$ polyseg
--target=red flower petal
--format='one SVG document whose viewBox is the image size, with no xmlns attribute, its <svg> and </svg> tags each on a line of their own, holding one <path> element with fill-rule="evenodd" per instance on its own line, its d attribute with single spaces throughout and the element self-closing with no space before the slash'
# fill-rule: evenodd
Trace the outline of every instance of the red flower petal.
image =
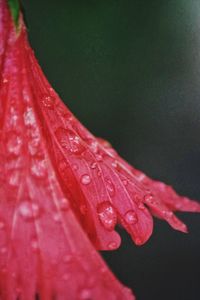
<svg viewBox="0 0 200 300">
<path fill-rule="evenodd" d="M 83 227 L 94 244 L 99 249 L 107 250 L 119 248 L 120 242 L 120 238 L 115 229 L 116 224 L 121 224 L 129 233 L 136 244 L 140 245 L 146 242 L 152 233 L 153 227 L 153 222 L 151 214 L 166 220 L 173 228 L 181 231 L 186 232 L 188 228 L 173 214 L 173 210 L 200 211 L 200 204 L 183 197 L 178 196 L 172 189 L 162 183 L 152 180 L 141 172 L 128 165 L 112 148 L 109 143 L 101 139 L 95 138 L 73 115 L 66 107 L 52 88 L 46 79 L 37 62 L 34 55 L 28 45 L 26 45 L 25 61 L 31 92 L 35 100 L 35 107 L 38 113 L 49 142 L 51 145 L 51 157 L 55 159 L 53 162 L 61 181 L 62 187 L 69 199 Z"/>
<path fill-rule="evenodd" d="M 42 300 L 57 299 L 62 300 L 95 299 L 99 300 L 106 299 L 135 299 L 129 290 L 121 285 L 111 273 L 93 247 L 77 221 L 58 177 L 57 166 L 53 159 L 51 151 L 51 140 L 44 122 L 41 122 L 41 113 L 38 102 L 43 100 L 35 97 L 34 89 L 39 87 L 30 84 L 28 53 L 31 51 L 28 47 L 23 23 L 20 34 L 16 35 L 5 1 L 0 0 L 0 47 L 1 51 L 0 64 L 0 162 L 0 299 L 5 300 L 21 299 L 26 300 L 34 300 L 36 295 Z M 45 103 L 50 105 L 52 99 L 48 98 Z"/>
<path fill-rule="evenodd" d="M 62 181 L 63 187 L 67 193 L 76 213 L 79 218 L 82 225 L 97 248 L 105 250 L 114 249 L 120 245 L 120 239 L 118 235 L 114 230 L 116 224 L 119 223 L 128 231 L 137 245 L 140 245 L 146 242 L 152 233 L 153 223 L 149 210 L 155 215 L 165 220 L 175 229 L 186 232 L 187 228 L 181 221 L 176 218 L 172 211 L 177 210 L 200 211 L 200 204 L 183 197 L 178 196 L 174 191 L 164 184 L 150 179 L 146 175 L 130 166 L 121 158 L 118 155 L 108 142 L 94 137 L 73 115 L 63 104 L 56 93 L 54 92 L 44 76 L 33 54 L 29 53 L 30 80 L 33 86 L 39 87 L 34 90 L 35 98 L 42 99 L 38 104 L 42 114 L 50 133 L 50 139 L 52 143 L 52 153 L 55 158 L 55 164 L 58 165 L 58 172 Z"/>
</svg>

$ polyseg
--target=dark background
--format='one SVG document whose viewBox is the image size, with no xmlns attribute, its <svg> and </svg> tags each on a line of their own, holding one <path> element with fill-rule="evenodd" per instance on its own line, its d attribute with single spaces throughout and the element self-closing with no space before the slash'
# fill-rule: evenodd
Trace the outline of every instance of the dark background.
<svg viewBox="0 0 200 300">
<path fill-rule="evenodd" d="M 175 187 L 178 192 L 200 200 L 200 34 L 200 0 L 160 0 L 156 1 L 128 0 L 81 0 L 49 1 L 23 0 L 29 31 L 30 39 L 39 61 L 49 80 L 65 102 L 80 120 L 95 134 L 109 140 L 125 159 L 154 178 L 158 178 Z M 138 300 L 200 300 L 200 216 L 193 214 L 178 214 L 188 225 L 191 234 L 186 235 L 172 230 L 166 223 L 156 220 L 154 234 L 148 243 L 142 247 L 136 247 L 122 230 L 124 242 L 120 250 L 103 254 L 108 264 L 121 281 L 132 288 L 136 294 Z"/>
</svg>

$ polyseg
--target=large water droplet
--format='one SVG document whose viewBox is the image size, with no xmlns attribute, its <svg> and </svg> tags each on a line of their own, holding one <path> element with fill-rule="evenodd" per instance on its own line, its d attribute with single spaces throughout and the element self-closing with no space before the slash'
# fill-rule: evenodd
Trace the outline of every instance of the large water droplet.
<svg viewBox="0 0 200 300">
<path fill-rule="evenodd" d="M 55 102 L 55 98 L 51 96 L 47 95 L 45 95 L 42 100 L 43 105 L 49 109 L 54 109 Z"/>
<path fill-rule="evenodd" d="M 40 217 L 41 211 L 39 207 L 36 203 L 34 203 L 27 201 L 23 201 L 19 206 L 18 211 L 19 209 L 19 214 L 27 221 L 31 221 Z"/>
<path fill-rule="evenodd" d="M 81 182 L 83 185 L 87 185 L 90 184 L 91 180 L 90 176 L 88 174 L 84 174 L 81 178 Z"/>
<path fill-rule="evenodd" d="M 16 156 L 18 156 L 20 153 L 22 146 L 22 139 L 17 135 L 18 134 L 14 132 L 10 132 L 8 135 L 7 140 L 7 149 L 8 153 L 12 154 Z"/>
<path fill-rule="evenodd" d="M 125 215 L 125 219 L 128 224 L 136 224 L 138 221 L 137 215 L 136 214 L 133 210 L 129 210 Z"/>
<path fill-rule="evenodd" d="M 109 201 L 107 201 L 100 203 L 97 207 L 97 211 L 99 218 L 99 219 L 101 223 L 104 227 L 106 229 L 111 231 L 112 230 L 113 230 L 117 222 L 117 215 L 115 209 L 114 209 Z"/>
</svg>

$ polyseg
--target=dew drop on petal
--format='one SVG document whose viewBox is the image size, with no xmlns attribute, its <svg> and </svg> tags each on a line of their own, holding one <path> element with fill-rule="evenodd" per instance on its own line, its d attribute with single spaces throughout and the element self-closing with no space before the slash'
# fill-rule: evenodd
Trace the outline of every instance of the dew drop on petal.
<svg viewBox="0 0 200 300">
<path fill-rule="evenodd" d="M 149 194 L 148 194 L 144 196 L 144 200 L 145 202 L 150 204 L 154 204 L 155 201 L 153 195 Z"/>
<path fill-rule="evenodd" d="M 13 187 L 18 187 L 20 183 L 20 171 L 18 170 L 13 170 L 9 176 L 8 179 L 9 184 Z"/>
<path fill-rule="evenodd" d="M 138 236 L 135 240 L 135 244 L 139 246 L 140 245 L 142 245 L 142 241 Z"/>
<path fill-rule="evenodd" d="M 43 159 L 34 159 L 32 162 L 31 168 L 31 172 L 34 177 L 39 178 L 43 178 L 45 177 L 47 172 L 45 160 Z"/>
<path fill-rule="evenodd" d="M 128 185 L 128 181 L 125 179 L 122 180 L 122 181 L 125 187 L 126 186 Z"/>
<path fill-rule="evenodd" d="M 105 182 L 106 180 L 106 184 L 107 190 L 110 196 L 113 197 L 115 194 L 115 188 L 113 184 L 110 179 L 106 179 Z"/>
<path fill-rule="evenodd" d="M 95 157 L 98 162 L 101 162 L 103 159 L 102 155 L 100 154 L 96 154 Z"/>
<path fill-rule="evenodd" d="M 90 176 L 88 174 L 84 174 L 81 178 L 81 182 L 83 185 L 87 185 L 90 184 L 91 180 Z"/>
<path fill-rule="evenodd" d="M 13 155 L 18 156 L 20 153 L 22 146 L 22 140 L 15 132 L 11 132 L 11 134 L 10 132 L 7 138 L 7 149 L 8 153 L 12 154 Z"/>
<path fill-rule="evenodd" d="M 138 220 L 136 213 L 132 210 L 128 210 L 130 211 L 126 212 L 125 217 L 125 219 L 128 224 L 135 224 L 139 221 Z"/>
<path fill-rule="evenodd" d="M 112 230 L 113 230 L 117 222 L 117 215 L 115 209 L 114 209 L 109 201 L 105 201 L 99 204 L 98 203 L 97 210 L 98 216 L 101 223 L 104 227 L 106 229 L 111 231 Z"/>
<path fill-rule="evenodd" d="M 82 300 L 92 300 L 92 294 L 91 289 L 85 288 L 84 288 L 80 290 L 79 295 L 79 299 Z"/>
<path fill-rule="evenodd" d="M 75 171 L 79 169 L 77 168 L 79 168 L 77 164 L 74 164 L 72 167 L 74 171 L 75 169 Z"/>
<path fill-rule="evenodd" d="M 69 273 L 65 273 L 62 277 L 63 280 L 65 281 L 69 280 L 70 276 L 70 274 Z"/>
<path fill-rule="evenodd" d="M 108 249 L 111 250 L 115 250 L 117 247 L 117 243 L 113 241 L 111 242 L 109 242 L 108 245 Z"/>
<path fill-rule="evenodd" d="M 36 121 L 34 113 L 32 107 L 28 107 L 26 111 L 24 113 L 24 122 L 26 126 L 30 126 L 34 125 Z"/>
<path fill-rule="evenodd" d="M 63 262 L 66 263 L 70 263 L 73 259 L 72 255 L 67 254 L 67 256 L 66 254 L 63 258 Z"/>
<path fill-rule="evenodd" d="M 61 222 L 61 217 L 59 213 L 55 213 L 53 216 L 53 220 L 57 223 Z"/>
<path fill-rule="evenodd" d="M 8 249 L 5 247 L 4 247 L 0 248 L 1 255 L 2 254 L 3 254 L 7 253 Z"/>
<path fill-rule="evenodd" d="M 91 163 L 91 167 L 90 165 L 91 169 L 95 169 L 97 166 L 97 164 L 98 163 L 95 162 Z"/>
<path fill-rule="evenodd" d="M 55 100 L 52 96 L 46 95 L 45 95 L 42 100 L 42 102 L 45 107 L 49 109 L 54 109 L 55 101 Z"/>
<path fill-rule="evenodd" d="M 39 250 L 39 246 L 38 242 L 36 238 L 33 238 L 31 241 L 31 247 L 34 252 L 38 251 Z"/>
<path fill-rule="evenodd" d="M 41 212 L 39 207 L 36 203 L 32 203 L 28 201 L 23 201 L 19 206 L 19 214 L 27 221 L 31 221 L 31 220 L 39 218 Z"/>
<path fill-rule="evenodd" d="M 5 223 L 2 221 L 0 221 L 0 230 L 4 229 L 5 227 Z"/>
<path fill-rule="evenodd" d="M 63 199 L 60 199 L 59 203 L 60 209 L 64 211 L 69 209 L 69 203 L 67 199 L 65 198 L 61 198 Z"/>
</svg>

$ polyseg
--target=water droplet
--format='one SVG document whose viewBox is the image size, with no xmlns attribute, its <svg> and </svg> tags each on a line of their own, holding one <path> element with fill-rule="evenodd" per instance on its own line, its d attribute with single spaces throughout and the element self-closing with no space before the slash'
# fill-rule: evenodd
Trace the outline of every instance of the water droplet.
<svg viewBox="0 0 200 300">
<path fill-rule="evenodd" d="M 19 206 L 19 212 L 22 217 L 27 221 L 31 221 L 40 217 L 40 213 L 41 213 L 39 206 L 35 203 L 32 203 L 28 201 L 23 201 Z"/>
<path fill-rule="evenodd" d="M 153 195 L 149 194 L 148 194 L 144 196 L 144 200 L 145 202 L 150 204 L 154 204 L 154 199 Z"/>
<path fill-rule="evenodd" d="M 13 170 L 10 175 L 8 179 L 9 184 L 13 187 L 18 187 L 20 183 L 20 171 L 18 170 Z"/>
<path fill-rule="evenodd" d="M 87 185 L 91 183 L 91 179 L 89 175 L 88 174 L 84 174 L 81 178 L 81 183 L 85 185 Z"/>
<path fill-rule="evenodd" d="M 122 181 L 125 187 L 126 186 L 128 185 L 128 181 L 125 179 L 122 180 Z"/>
<path fill-rule="evenodd" d="M 96 154 L 95 157 L 98 162 L 99 162 L 103 160 L 103 158 L 101 154 Z"/>
<path fill-rule="evenodd" d="M 100 203 L 97 207 L 97 211 L 99 218 L 99 219 L 101 223 L 104 227 L 106 229 L 111 231 L 112 230 L 113 230 L 117 222 L 117 215 L 115 209 L 114 209 L 109 201 L 107 201 Z"/>
<path fill-rule="evenodd" d="M 17 287 L 16 288 L 16 293 L 19 294 L 22 292 L 22 288 L 19 286 Z"/>
<path fill-rule="evenodd" d="M 35 138 L 31 140 L 28 142 L 28 147 L 29 153 L 33 156 L 37 154 L 39 150 L 40 141 L 38 137 L 37 139 Z"/>
<path fill-rule="evenodd" d="M 32 159 L 31 171 L 32 175 L 33 175 L 38 178 L 42 178 L 46 177 L 47 170 L 46 167 L 46 163 L 44 159 L 34 159 L 33 161 Z"/>
<path fill-rule="evenodd" d="M 5 227 L 5 223 L 1 221 L 0 222 L 0 230 L 4 229 Z"/>
<path fill-rule="evenodd" d="M 79 299 L 82 300 L 92 300 L 92 294 L 91 289 L 85 288 L 84 288 L 80 290 L 79 295 Z"/>
<path fill-rule="evenodd" d="M 5 267 L 1 269 L 1 272 L 4 274 L 8 272 L 8 269 Z"/>
<path fill-rule="evenodd" d="M 66 198 L 62 198 L 62 200 L 61 198 L 59 202 L 60 208 L 60 209 L 64 211 L 64 210 L 68 210 L 69 208 L 69 203 L 67 199 Z"/>
<path fill-rule="evenodd" d="M 108 244 L 108 249 L 111 250 L 115 250 L 117 247 L 117 243 L 113 241 Z"/>
<path fill-rule="evenodd" d="M 24 113 L 24 122 L 26 126 L 31 126 L 35 124 L 36 122 L 35 116 L 33 111 L 32 107 L 28 107 L 26 111 Z"/>
<path fill-rule="evenodd" d="M 99 150 L 99 146 L 97 141 L 93 140 L 89 140 L 91 141 L 88 141 L 91 149 L 93 153 L 97 154 Z"/>
<path fill-rule="evenodd" d="M 8 79 L 6 78 L 4 78 L 3 81 L 4 84 L 8 83 Z"/>
<path fill-rule="evenodd" d="M 72 255 L 68 255 L 70 254 L 66 255 L 63 257 L 63 261 L 64 263 L 68 263 L 72 261 L 73 259 Z"/>
<path fill-rule="evenodd" d="M 33 238 L 31 242 L 31 247 L 34 252 L 37 252 L 39 250 L 39 246 L 38 241 L 36 238 Z"/>
<path fill-rule="evenodd" d="M 79 136 L 75 134 L 72 130 L 60 127 L 56 130 L 55 134 L 58 140 L 62 147 L 69 150 L 72 154 L 77 154 L 75 155 L 82 154 L 85 150 L 85 148 Z"/>
<path fill-rule="evenodd" d="M 101 177 L 102 175 L 102 173 L 100 169 L 97 173 L 98 177 Z"/>
<path fill-rule="evenodd" d="M 162 213 L 164 216 L 164 217 L 168 218 L 172 218 L 173 216 L 173 212 L 164 210 L 163 209 Z"/>
<path fill-rule="evenodd" d="M 141 210 L 145 210 L 145 207 L 141 201 L 138 205 L 138 208 Z"/>
<path fill-rule="evenodd" d="M 136 224 L 138 221 L 137 215 L 136 214 L 133 210 L 129 210 L 125 215 L 125 219 L 128 224 Z"/>
<path fill-rule="evenodd" d="M 135 240 L 135 244 L 138 245 L 142 245 L 143 242 L 142 242 L 141 238 L 137 237 Z"/>
<path fill-rule="evenodd" d="M 61 222 L 61 217 L 59 213 L 55 213 L 53 216 L 54 221 L 58 223 Z"/>
<path fill-rule="evenodd" d="M 69 280 L 70 276 L 70 274 L 69 273 L 65 273 L 62 277 L 63 280 L 65 281 Z"/>
<path fill-rule="evenodd" d="M 90 165 L 91 169 L 95 169 L 97 166 L 97 164 L 98 163 L 95 162 L 91 163 L 91 167 Z"/>
<path fill-rule="evenodd" d="M 79 165 L 75 164 L 72 166 L 73 170 L 76 170 L 74 171 L 78 170 L 78 166 Z"/>
<path fill-rule="evenodd" d="M 2 247 L 0 250 L 1 254 L 3 254 L 7 253 L 8 249 L 6 247 Z"/>
<path fill-rule="evenodd" d="M 110 179 L 105 179 L 106 183 L 107 190 L 110 196 L 113 197 L 115 194 L 115 188 L 113 184 Z"/>
<path fill-rule="evenodd" d="M 22 146 L 22 139 L 17 135 L 18 134 L 14 132 L 10 132 L 7 139 L 7 149 L 8 153 L 18 156 L 20 153 Z"/>
<path fill-rule="evenodd" d="M 47 95 L 43 97 L 42 101 L 43 105 L 49 109 L 54 109 L 55 102 L 55 98 L 51 96 Z"/>
<path fill-rule="evenodd" d="M 116 161 L 112 162 L 112 166 L 115 168 L 119 167 L 118 166 L 118 162 L 115 160 Z"/>
</svg>

